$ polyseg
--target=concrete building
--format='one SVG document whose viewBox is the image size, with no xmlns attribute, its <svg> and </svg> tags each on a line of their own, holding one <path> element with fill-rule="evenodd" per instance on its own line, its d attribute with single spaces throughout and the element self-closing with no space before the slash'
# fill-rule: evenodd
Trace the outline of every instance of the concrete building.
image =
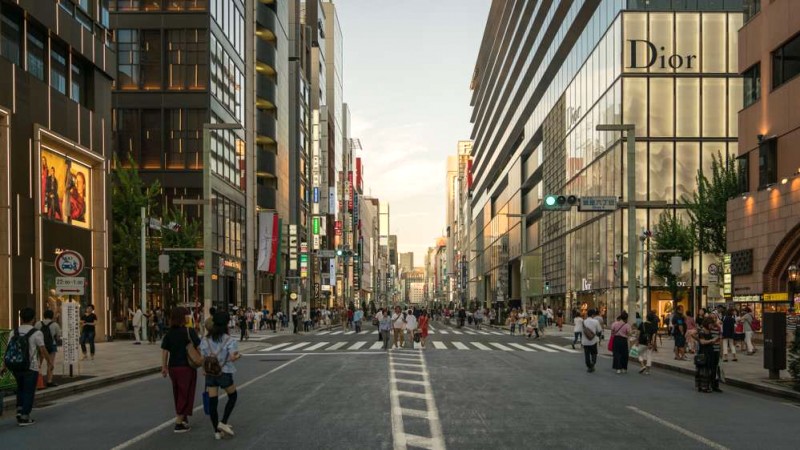
<svg viewBox="0 0 800 450">
<path fill-rule="evenodd" d="M 800 261 L 800 156 L 797 149 L 800 144 L 800 116 L 796 113 L 800 98 L 800 69 L 797 62 L 800 57 L 800 3 L 790 0 L 761 1 L 750 0 L 746 2 L 745 25 L 739 30 L 738 64 L 737 69 L 744 77 L 744 107 L 738 115 L 739 139 L 738 151 L 743 195 L 728 202 L 728 226 L 727 230 L 731 283 L 727 286 L 734 302 L 751 306 L 757 312 L 800 310 L 799 298 L 789 298 L 787 293 L 788 267 Z"/>
<path fill-rule="evenodd" d="M 542 197 L 547 194 L 614 197 L 637 202 L 636 230 L 651 229 L 663 211 L 685 217 L 680 200 L 694 191 L 697 170 L 710 168 L 711 155 L 737 155 L 738 113 L 742 103 L 742 81 L 738 74 L 738 29 L 742 23 L 742 2 L 603 0 L 579 2 L 493 1 L 472 79 L 473 169 L 470 299 L 498 309 L 546 304 L 565 309 L 596 307 L 613 318 L 627 301 L 626 285 L 643 271 L 642 306 L 664 314 L 671 309 L 671 300 L 661 281 L 651 276 L 649 268 L 636 267 L 636 273 L 614 270 L 616 255 L 627 253 L 627 212 L 542 211 Z M 597 124 L 634 124 L 636 128 L 636 197 L 627 198 L 625 150 L 620 132 L 596 132 Z M 698 305 L 704 303 L 708 278 L 703 269 L 714 259 L 697 254 L 683 265 L 681 279 Z M 532 274 L 522 267 L 541 268 Z M 688 297 L 679 301 L 688 306 Z"/>
<path fill-rule="evenodd" d="M 38 319 L 47 308 L 60 315 L 60 306 L 68 297 L 56 292 L 56 257 L 64 255 L 61 260 L 85 280 L 85 294 L 73 297 L 83 305 L 94 304 L 98 315 L 97 336 L 99 340 L 112 333 L 108 312 L 118 315 L 121 307 L 114 308 L 108 303 L 111 293 L 109 221 L 110 209 L 109 167 L 112 154 L 111 88 L 117 67 L 106 2 L 64 1 L 59 3 L 36 0 L 1 1 L 0 6 L 0 294 L 0 328 L 12 328 L 18 324 L 18 311 L 26 307 L 35 308 Z M 70 261 L 68 250 L 82 255 L 83 268 L 78 267 L 75 255 Z"/>
<path fill-rule="evenodd" d="M 411 272 L 414 268 L 414 252 L 407 252 L 405 253 L 399 253 L 399 264 L 404 272 Z"/>
</svg>

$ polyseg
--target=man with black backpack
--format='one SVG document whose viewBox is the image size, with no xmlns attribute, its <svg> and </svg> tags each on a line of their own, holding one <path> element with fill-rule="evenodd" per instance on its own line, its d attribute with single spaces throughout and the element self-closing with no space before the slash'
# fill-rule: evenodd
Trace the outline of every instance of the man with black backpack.
<svg viewBox="0 0 800 450">
<path fill-rule="evenodd" d="M 20 311 L 20 317 L 21 325 L 15 329 L 9 341 L 0 374 L 7 369 L 13 373 L 17 385 L 16 400 L 16 415 L 18 426 L 32 426 L 35 422 L 30 416 L 33 405 L 39 373 L 40 361 L 47 361 L 48 357 L 42 332 L 34 327 L 35 312 L 32 308 L 26 307 Z"/>
<path fill-rule="evenodd" d="M 47 363 L 48 371 L 46 378 L 46 383 L 47 387 L 53 387 L 58 385 L 53 382 L 54 368 L 56 355 L 61 338 L 62 333 L 59 324 L 54 321 L 54 313 L 51 309 L 44 312 L 44 319 L 36 324 L 34 327 L 42 331 L 44 342 L 48 355 Z"/>
</svg>

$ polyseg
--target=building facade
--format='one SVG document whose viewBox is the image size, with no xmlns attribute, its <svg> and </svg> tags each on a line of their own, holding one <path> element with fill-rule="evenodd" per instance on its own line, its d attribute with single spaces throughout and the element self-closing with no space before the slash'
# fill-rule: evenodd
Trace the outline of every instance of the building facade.
<svg viewBox="0 0 800 450">
<path fill-rule="evenodd" d="M 796 150 L 800 144 L 800 118 L 796 112 L 800 99 L 800 68 L 797 63 L 800 58 L 800 4 L 790 0 L 762 1 L 746 1 L 746 22 L 739 32 L 738 69 L 744 77 L 744 107 L 739 114 L 739 140 L 738 153 L 743 195 L 728 202 L 728 250 L 730 254 L 731 290 L 733 302 L 751 305 L 757 312 L 799 310 L 798 297 L 790 298 L 787 292 L 788 268 L 800 260 L 800 155 Z"/>
<path fill-rule="evenodd" d="M 736 114 L 742 105 L 742 81 L 738 74 L 738 30 L 742 23 L 742 2 L 598 0 L 582 2 L 493 1 L 473 78 L 473 169 L 470 280 L 469 293 L 478 303 L 497 308 L 551 306 L 564 309 L 596 307 L 613 318 L 627 302 L 626 284 L 639 279 L 641 308 L 653 309 L 663 315 L 672 309 L 662 281 L 651 276 L 646 240 L 637 257 L 637 273 L 630 274 L 616 266 L 617 255 L 627 254 L 627 212 L 542 211 L 544 195 L 608 196 L 637 202 L 636 230 L 650 230 L 663 212 L 685 218 L 680 202 L 694 191 L 697 171 L 709 169 L 713 157 L 738 154 Z M 689 294 L 681 300 L 686 306 L 704 304 L 708 282 L 704 268 L 717 258 L 698 254 L 683 264 L 681 280 Z M 636 198 L 627 198 L 625 151 L 620 133 L 595 131 L 598 124 L 635 124 L 636 128 Z M 536 273 L 523 268 L 522 255 L 528 266 L 541 267 Z"/>
<path fill-rule="evenodd" d="M 18 311 L 25 307 L 35 308 L 38 317 L 48 308 L 60 316 L 60 305 L 71 298 L 57 291 L 56 278 L 62 275 L 55 268 L 55 259 L 70 250 L 82 256 L 82 267 L 70 264 L 70 274 L 85 279 L 84 295 L 70 297 L 83 306 L 93 304 L 97 311 L 99 340 L 113 332 L 108 319 L 111 275 L 109 270 L 110 236 L 109 231 L 110 191 L 107 177 L 111 156 L 111 86 L 116 74 L 116 57 L 110 31 L 107 2 L 72 1 L 50 2 L 23 0 L 15 2 L 3 0 L 0 4 L 0 167 L 0 293 L 0 327 L 10 328 L 18 324 Z"/>
</svg>

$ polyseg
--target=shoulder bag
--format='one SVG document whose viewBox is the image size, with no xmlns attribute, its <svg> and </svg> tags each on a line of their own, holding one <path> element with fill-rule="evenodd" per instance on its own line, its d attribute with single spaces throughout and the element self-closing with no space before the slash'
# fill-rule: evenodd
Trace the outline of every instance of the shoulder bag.
<svg viewBox="0 0 800 450">
<path fill-rule="evenodd" d="M 707 361 L 706 354 L 702 353 L 697 353 L 694 357 L 694 362 L 695 366 L 700 367 L 705 367 L 707 363 Z"/>
<path fill-rule="evenodd" d="M 190 367 L 196 369 L 204 365 L 204 359 L 195 345 L 194 345 L 189 328 L 186 328 L 188 341 L 186 345 L 187 360 Z"/>
</svg>

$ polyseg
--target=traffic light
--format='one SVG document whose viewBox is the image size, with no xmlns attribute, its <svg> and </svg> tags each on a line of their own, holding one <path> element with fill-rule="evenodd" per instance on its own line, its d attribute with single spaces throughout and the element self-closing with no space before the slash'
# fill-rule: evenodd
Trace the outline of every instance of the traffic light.
<svg viewBox="0 0 800 450">
<path fill-rule="evenodd" d="M 565 211 L 570 209 L 578 204 L 578 198 L 574 195 L 556 195 L 550 194 L 545 196 L 544 201 L 544 209 L 552 211 Z"/>
<path fill-rule="evenodd" d="M 336 252 L 337 256 L 343 256 L 344 252 L 342 249 L 337 249 Z"/>
</svg>

